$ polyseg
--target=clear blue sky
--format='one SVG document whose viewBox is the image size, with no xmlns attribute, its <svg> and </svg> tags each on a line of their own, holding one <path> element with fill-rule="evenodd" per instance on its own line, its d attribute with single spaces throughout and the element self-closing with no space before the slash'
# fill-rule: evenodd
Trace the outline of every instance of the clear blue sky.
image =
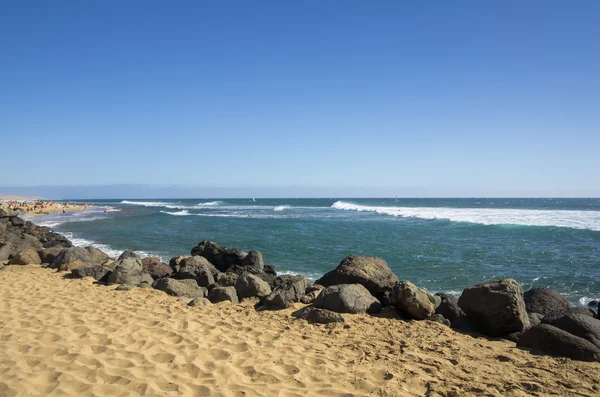
<svg viewBox="0 0 600 397">
<path fill-rule="evenodd" d="M 272 193 L 290 186 L 342 195 L 443 196 L 600 196 L 600 1 L 218 1 L 0 1 L 0 133 L 3 147 L 0 186 L 81 185 L 132 184 L 192 186 L 235 189 L 266 188 Z"/>
</svg>

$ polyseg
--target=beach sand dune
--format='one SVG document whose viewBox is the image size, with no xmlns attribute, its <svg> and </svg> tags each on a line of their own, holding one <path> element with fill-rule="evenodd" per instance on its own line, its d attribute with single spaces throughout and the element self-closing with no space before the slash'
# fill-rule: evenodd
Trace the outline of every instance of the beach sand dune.
<svg viewBox="0 0 600 397">
<path fill-rule="evenodd" d="M 63 274 L 36 266 L 6 266 L 0 273 L 0 396 L 361 396 L 365 395 L 382 396 L 425 395 L 436 396 L 489 395 L 493 396 L 560 395 L 594 396 L 599 394 L 600 365 L 535 355 L 515 347 L 514 343 L 484 339 L 458 333 L 437 323 L 403 321 L 359 315 L 346 315 L 347 323 L 327 326 L 315 325 L 291 318 L 292 309 L 280 312 L 256 312 L 250 302 L 240 305 L 225 303 L 203 307 L 191 307 L 159 291 L 148 289 L 136 289 L 126 292 L 95 284 L 89 279 L 64 279 Z"/>
</svg>

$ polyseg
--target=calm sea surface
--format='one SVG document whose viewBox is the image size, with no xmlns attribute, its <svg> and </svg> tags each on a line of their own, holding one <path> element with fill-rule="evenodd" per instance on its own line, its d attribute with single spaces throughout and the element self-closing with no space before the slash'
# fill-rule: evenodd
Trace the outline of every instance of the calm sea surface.
<svg viewBox="0 0 600 397">
<path fill-rule="evenodd" d="M 227 246 L 262 252 L 266 263 L 274 264 L 279 272 L 304 274 L 313 280 L 333 268 L 347 255 L 356 253 L 384 258 L 397 275 L 431 291 L 446 291 L 457 293 L 469 285 L 503 277 L 514 277 L 526 288 L 547 287 L 560 291 L 575 303 L 582 304 L 600 297 L 600 199 L 246 199 L 124 200 L 87 201 L 97 207 L 86 212 L 37 218 L 35 222 L 49 226 L 71 238 L 76 245 L 94 245 L 115 256 L 127 248 L 145 255 L 156 255 L 168 262 L 169 257 L 187 254 L 199 242 L 206 239 Z"/>
</svg>

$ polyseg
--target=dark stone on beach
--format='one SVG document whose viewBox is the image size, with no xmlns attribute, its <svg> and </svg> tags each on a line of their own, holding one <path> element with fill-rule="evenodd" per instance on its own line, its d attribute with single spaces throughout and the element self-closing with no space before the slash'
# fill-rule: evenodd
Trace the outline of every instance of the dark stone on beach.
<svg viewBox="0 0 600 397">
<path fill-rule="evenodd" d="M 8 261 L 8 265 L 19 265 L 38 264 L 42 263 L 40 258 L 38 254 L 35 250 L 29 249 L 20 252 Z"/>
<path fill-rule="evenodd" d="M 235 304 L 239 303 L 239 301 L 235 287 L 229 286 L 227 287 L 216 287 L 211 289 L 208 295 L 208 299 L 213 303 L 217 303 L 225 301 L 230 301 Z"/>
<path fill-rule="evenodd" d="M 204 240 L 191 250 L 191 256 L 200 256 L 204 257 L 220 271 L 225 273 L 232 266 L 241 266 L 244 259 L 247 255 L 245 251 L 238 249 L 234 249 L 219 245 L 210 241 Z"/>
<path fill-rule="evenodd" d="M 137 259 L 141 260 L 141 257 L 133 251 L 131 250 L 125 250 L 118 258 L 118 260 L 127 259 Z"/>
<path fill-rule="evenodd" d="M 201 306 L 207 306 L 212 305 L 212 301 L 211 303 L 207 298 L 201 297 L 194 299 L 188 303 L 188 306 L 192 307 Z"/>
<path fill-rule="evenodd" d="M 9 227 L 4 234 L 0 240 L 0 244 L 4 245 L 8 245 L 10 248 L 10 253 L 9 258 L 10 258 L 18 254 L 19 252 L 31 249 L 36 251 L 36 252 L 44 248 L 42 244 L 37 238 L 31 235 L 23 233 L 17 228 L 13 227 Z"/>
<path fill-rule="evenodd" d="M 457 329 L 466 330 L 470 329 L 467 316 L 458 304 L 458 298 L 453 295 L 442 293 L 434 294 L 440 298 L 440 302 L 435 310 L 435 314 L 440 314 L 450 322 L 452 328 Z"/>
<path fill-rule="evenodd" d="M 581 307 L 570 307 L 567 311 L 556 316 L 546 316 L 542 318 L 542 323 L 554 325 L 555 322 L 562 317 L 568 314 L 578 314 L 594 318 L 596 314 L 591 310 L 587 308 Z"/>
<path fill-rule="evenodd" d="M 436 322 L 446 326 L 451 327 L 451 325 L 450 321 L 440 314 L 434 314 L 427 318 L 428 321 Z"/>
<path fill-rule="evenodd" d="M 306 294 L 301 298 L 300 302 L 306 304 L 311 304 L 315 302 L 318 296 L 324 288 L 324 286 L 317 284 L 312 285 L 314 286 L 309 286 L 306 291 Z"/>
<path fill-rule="evenodd" d="M 598 308 L 599 306 L 599 301 L 595 300 L 593 300 L 588 303 L 588 307 L 593 308 Z"/>
<path fill-rule="evenodd" d="M 318 296 L 314 304 L 315 307 L 327 309 L 339 313 L 378 313 L 381 309 L 381 304 L 362 284 L 339 284 L 326 287 Z"/>
<path fill-rule="evenodd" d="M 76 260 L 77 261 L 72 261 L 65 264 L 61 264 L 57 269 L 57 271 L 71 271 L 78 268 L 88 266 L 84 263 Z"/>
<path fill-rule="evenodd" d="M 126 284 L 137 285 L 145 281 L 146 282 L 152 283 L 153 279 L 148 273 L 144 272 L 141 260 L 132 258 L 128 258 L 115 261 L 115 267 L 109 276 L 107 281 L 109 285 L 114 284 Z"/>
<path fill-rule="evenodd" d="M 21 218 L 17 216 L 10 218 L 11 224 L 16 227 L 21 227 L 25 225 L 25 221 Z"/>
<path fill-rule="evenodd" d="M 237 281 L 240 276 L 236 273 L 228 272 L 226 273 L 219 273 L 215 280 L 215 283 L 219 286 L 235 286 Z"/>
<path fill-rule="evenodd" d="M 518 340 L 517 346 L 537 349 L 545 353 L 557 356 L 570 358 L 574 360 L 587 361 L 600 361 L 600 349 L 589 341 L 558 328 L 548 324 L 539 324 L 525 331 Z"/>
<path fill-rule="evenodd" d="M 271 274 L 272 275 L 277 276 L 276 269 L 275 271 L 275 266 L 271 264 L 266 264 L 265 263 L 263 272 L 267 274 Z"/>
<path fill-rule="evenodd" d="M 108 278 L 108 275 L 112 272 L 111 268 L 104 266 L 99 265 L 97 266 L 89 266 L 72 269 L 71 273 L 72 277 L 77 278 L 91 277 L 98 281 L 106 282 Z"/>
<path fill-rule="evenodd" d="M 388 290 L 392 289 L 399 280 L 395 274 L 391 271 L 385 260 L 379 258 L 359 255 L 350 255 L 341 261 L 337 268 L 327 273 L 323 277 L 315 282 L 326 287 L 331 285 L 346 284 L 360 284 L 367 288 L 371 294 L 379 298 Z"/>
<path fill-rule="evenodd" d="M 489 336 L 496 337 L 507 335 L 514 332 L 522 331 L 530 326 L 529 320 L 523 299 L 523 294 L 520 286 L 514 279 L 502 279 L 476 285 L 465 289 L 458 301 L 459 306 L 466 314 L 472 327 L 477 331 Z"/>
<path fill-rule="evenodd" d="M 255 297 L 263 298 L 267 296 L 272 292 L 271 288 L 268 283 L 263 280 L 257 276 L 253 274 L 246 274 L 238 277 L 235 284 L 235 288 L 239 299 Z"/>
<path fill-rule="evenodd" d="M 325 309 L 313 307 L 309 306 L 301 309 L 293 313 L 292 316 L 298 318 L 303 319 L 312 324 L 320 324 L 341 323 L 345 321 L 342 315 L 338 313 Z"/>
<path fill-rule="evenodd" d="M 189 256 L 178 256 L 170 259 L 169 264 L 169 265 L 173 270 L 175 272 L 179 272 L 180 268 L 180 263 L 185 259 L 191 257 Z"/>
<path fill-rule="evenodd" d="M 389 300 L 392 306 L 396 307 L 403 315 L 411 319 L 422 320 L 434 315 L 436 304 L 436 300 L 433 295 L 411 283 L 407 281 L 402 281 L 395 285 L 389 295 Z"/>
<path fill-rule="evenodd" d="M 173 278 L 180 279 L 193 279 L 197 281 L 198 285 L 205 287 L 215 282 L 212 269 L 214 266 L 205 258 L 201 256 L 192 256 L 181 261 L 179 271 L 173 274 Z"/>
<path fill-rule="evenodd" d="M 55 258 L 50 267 L 53 268 L 57 268 L 61 265 L 73 261 L 78 260 L 92 266 L 101 265 L 109 259 L 108 255 L 95 247 L 70 247 L 59 253 Z"/>
<path fill-rule="evenodd" d="M 142 264 L 144 269 L 154 280 L 166 277 L 169 277 L 173 273 L 173 269 L 168 265 L 161 262 L 160 258 L 154 257 L 148 257 L 143 259 L 142 260 Z"/>
<path fill-rule="evenodd" d="M 178 280 L 170 278 L 162 278 L 157 280 L 153 284 L 153 288 L 163 291 L 172 296 L 185 296 L 191 298 L 205 298 L 208 294 L 208 289 L 199 286 L 194 279 L 186 279 Z"/>
<path fill-rule="evenodd" d="M 135 288 L 135 286 L 126 284 L 121 284 L 114 290 L 119 291 L 129 291 Z"/>
<path fill-rule="evenodd" d="M 569 313 L 552 323 L 552 325 L 565 331 L 582 338 L 585 339 L 593 344 L 600 349 L 600 321 L 596 318 L 581 314 L 575 313 Z"/>
<path fill-rule="evenodd" d="M 275 288 L 273 288 L 271 293 L 266 297 L 263 303 L 265 309 L 275 310 L 284 309 L 299 301 L 305 294 L 306 290 L 310 284 L 309 280 L 305 276 L 297 275 L 286 275 L 277 277 L 274 282 Z"/>
<path fill-rule="evenodd" d="M 241 265 L 245 271 L 250 273 L 257 274 L 264 272 L 264 266 L 263 257 L 260 251 L 253 250 L 248 253 L 244 258 Z"/>
<path fill-rule="evenodd" d="M 537 288 L 526 291 L 523 295 L 525 305 L 528 312 L 541 314 L 545 317 L 559 317 L 566 313 L 572 306 L 571 303 L 558 292 L 550 289 L 541 288 Z"/>
<path fill-rule="evenodd" d="M 530 322 L 530 326 L 534 326 L 539 324 L 542 323 L 543 315 L 542 315 L 538 313 L 528 313 L 528 317 Z"/>
<path fill-rule="evenodd" d="M 0 245 L 0 261 L 4 261 L 8 260 L 11 254 L 11 245 L 9 242 L 8 244 Z"/>
<path fill-rule="evenodd" d="M 43 249 L 38 251 L 39 256 L 42 261 L 42 263 L 47 263 L 49 264 L 53 262 L 56 258 L 65 248 L 59 245 Z"/>
</svg>

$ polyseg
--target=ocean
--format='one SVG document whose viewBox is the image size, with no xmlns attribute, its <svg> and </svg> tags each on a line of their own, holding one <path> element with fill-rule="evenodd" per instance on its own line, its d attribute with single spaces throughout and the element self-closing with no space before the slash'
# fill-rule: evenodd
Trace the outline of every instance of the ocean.
<svg viewBox="0 0 600 397">
<path fill-rule="evenodd" d="M 191 248 L 204 239 L 226 246 L 261 251 L 266 263 L 274 264 L 279 273 L 303 274 L 314 280 L 335 267 L 346 255 L 359 254 L 382 257 L 401 280 L 408 280 L 432 292 L 443 291 L 458 294 L 469 285 L 509 276 L 520 282 L 524 290 L 541 287 L 554 289 L 562 293 L 575 304 L 583 305 L 600 297 L 600 199 L 385 199 L 238 199 L 84 200 L 96 207 L 84 212 L 35 218 L 36 223 L 49 226 L 70 238 L 75 245 L 93 245 L 116 257 L 126 248 L 138 251 L 143 256 L 158 256 L 166 262 L 173 256 L 189 255 Z"/>
</svg>

